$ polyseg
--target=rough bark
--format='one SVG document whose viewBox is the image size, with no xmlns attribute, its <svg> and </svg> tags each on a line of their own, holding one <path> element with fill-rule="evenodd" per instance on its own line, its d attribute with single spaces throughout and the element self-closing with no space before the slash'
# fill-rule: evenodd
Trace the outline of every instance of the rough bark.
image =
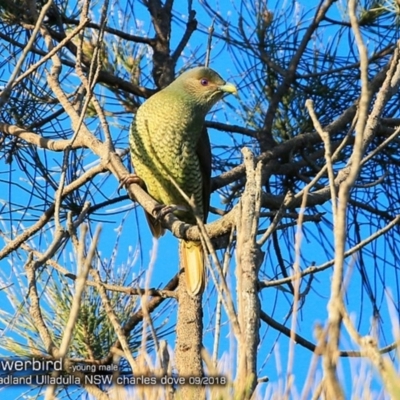
<svg viewBox="0 0 400 400">
<path fill-rule="evenodd" d="M 179 279 L 179 290 L 178 317 L 176 329 L 177 338 L 176 341 L 176 364 L 179 377 L 186 377 L 187 382 L 190 377 L 203 377 L 203 370 L 201 354 L 202 344 L 203 323 L 202 300 L 201 296 L 190 297 L 185 288 L 185 274 L 182 272 Z M 205 392 L 204 387 L 195 385 L 186 384 L 181 387 L 176 397 L 178 399 L 194 399 L 199 400 L 205 398 Z"/>
<path fill-rule="evenodd" d="M 247 179 L 244 193 L 241 199 L 237 222 L 237 267 L 239 320 L 241 331 L 240 344 L 238 348 L 237 392 L 243 400 L 251 397 L 257 385 L 257 350 L 259 343 L 260 305 L 258 295 L 258 272 L 264 255 L 257 244 L 256 239 L 261 199 L 261 163 L 256 168 L 254 158 L 249 150 L 245 148 L 242 152 L 245 158 L 246 174 Z"/>
</svg>

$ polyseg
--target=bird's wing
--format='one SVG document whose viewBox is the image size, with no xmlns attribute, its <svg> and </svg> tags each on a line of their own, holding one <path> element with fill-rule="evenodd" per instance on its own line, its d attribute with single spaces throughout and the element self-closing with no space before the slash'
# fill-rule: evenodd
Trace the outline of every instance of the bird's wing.
<svg viewBox="0 0 400 400">
<path fill-rule="evenodd" d="M 204 222 L 206 222 L 209 210 L 211 190 L 211 183 L 212 161 L 210 140 L 208 135 L 207 128 L 204 126 L 199 140 L 197 146 L 196 152 L 199 160 L 202 177 L 202 184 L 203 204 Z"/>
</svg>

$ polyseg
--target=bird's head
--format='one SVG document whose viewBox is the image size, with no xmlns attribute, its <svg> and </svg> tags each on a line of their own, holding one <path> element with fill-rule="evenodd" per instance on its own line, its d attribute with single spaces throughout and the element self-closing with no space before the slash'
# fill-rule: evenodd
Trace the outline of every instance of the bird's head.
<svg viewBox="0 0 400 400">
<path fill-rule="evenodd" d="M 237 88 L 232 84 L 223 80 L 219 74 L 210 68 L 202 67 L 198 67 L 187 71 L 182 74 L 170 85 L 171 89 L 177 89 L 191 100 L 195 104 L 201 107 L 206 112 L 208 112 L 216 102 L 222 98 L 224 94 L 237 94 Z"/>
</svg>

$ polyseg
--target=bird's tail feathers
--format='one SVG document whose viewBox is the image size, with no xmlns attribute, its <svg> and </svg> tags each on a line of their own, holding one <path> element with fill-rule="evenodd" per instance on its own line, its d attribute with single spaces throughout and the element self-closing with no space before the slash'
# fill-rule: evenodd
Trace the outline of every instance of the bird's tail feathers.
<svg viewBox="0 0 400 400">
<path fill-rule="evenodd" d="M 200 242 L 186 241 L 181 240 L 180 242 L 181 266 L 185 269 L 186 284 L 186 288 L 189 294 L 193 297 L 203 292 L 205 287 L 205 269 L 204 254 L 202 246 Z"/>
</svg>

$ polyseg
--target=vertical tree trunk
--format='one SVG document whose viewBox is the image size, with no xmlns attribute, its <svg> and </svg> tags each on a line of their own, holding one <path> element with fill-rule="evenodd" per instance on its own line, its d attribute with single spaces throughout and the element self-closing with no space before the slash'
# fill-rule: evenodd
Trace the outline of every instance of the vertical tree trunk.
<svg viewBox="0 0 400 400">
<path fill-rule="evenodd" d="M 203 315 L 202 308 L 202 296 L 191 297 L 187 292 L 185 288 L 185 275 L 181 272 L 179 282 L 179 290 L 178 317 L 176 331 L 177 336 L 176 343 L 176 361 L 179 377 L 185 376 L 188 380 L 189 377 L 203 377 L 203 370 L 201 354 L 202 346 L 203 323 L 202 320 Z M 205 399 L 205 392 L 204 387 L 197 385 L 183 385 L 177 396 L 178 399 L 194 399 L 198 400 Z"/>
<path fill-rule="evenodd" d="M 237 224 L 237 272 L 238 286 L 238 313 L 241 332 L 240 344 L 238 350 L 237 395 L 244 399 L 249 399 L 257 386 L 257 349 L 259 342 L 260 308 L 258 293 L 258 271 L 264 257 L 256 241 L 259 216 L 261 192 L 261 163 L 255 168 L 254 157 L 246 147 L 243 151 L 245 159 L 247 180 L 244 193 L 240 201 L 240 209 Z"/>
</svg>

